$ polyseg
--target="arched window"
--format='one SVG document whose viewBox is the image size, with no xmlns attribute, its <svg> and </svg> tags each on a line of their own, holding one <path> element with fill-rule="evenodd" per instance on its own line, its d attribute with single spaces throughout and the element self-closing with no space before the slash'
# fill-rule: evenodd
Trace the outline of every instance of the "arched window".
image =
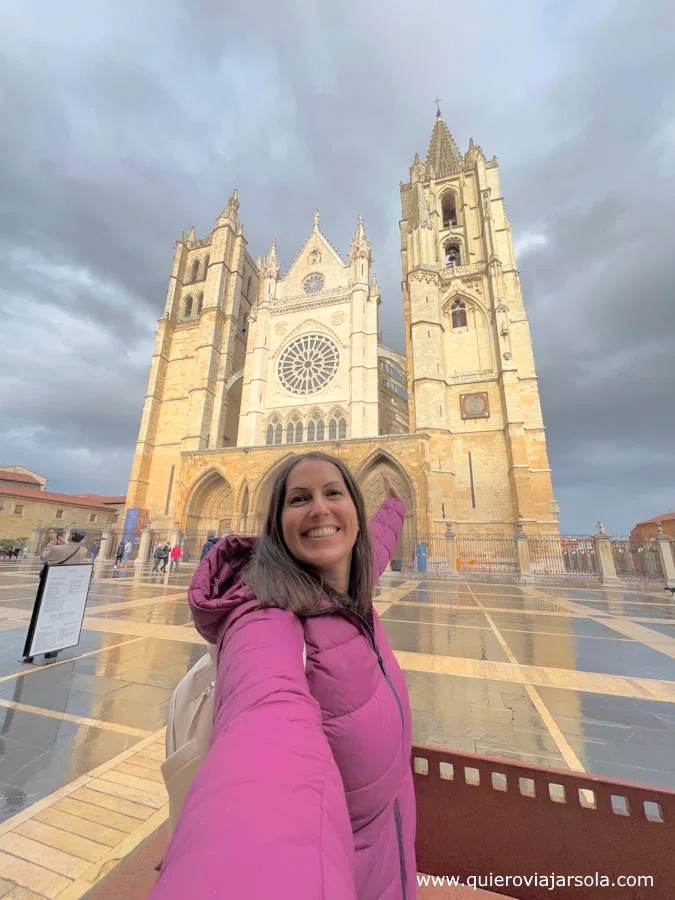
<svg viewBox="0 0 675 900">
<path fill-rule="evenodd" d="M 183 305 L 183 316 L 185 319 L 190 318 L 192 314 L 193 304 L 193 297 L 189 296 L 185 298 Z"/>
<path fill-rule="evenodd" d="M 445 229 L 457 225 L 457 215 L 456 198 L 453 191 L 447 191 L 442 198 L 442 210 L 443 228 Z"/>
<path fill-rule="evenodd" d="M 312 416 L 308 426 L 307 437 L 308 442 L 320 441 L 324 441 L 324 423 L 319 413 L 315 412 Z"/>
<path fill-rule="evenodd" d="M 447 244 L 445 248 L 445 257 L 446 267 L 451 267 L 461 264 L 460 253 L 460 247 L 456 244 Z"/>
<path fill-rule="evenodd" d="M 197 280 L 199 276 L 199 271 L 200 263 L 198 259 L 193 262 L 190 270 L 190 274 L 189 281 L 193 282 Z"/>
<path fill-rule="evenodd" d="M 199 316 L 201 314 L 203 305 L 203 293 L 200 293 L 197 297 L 196 302 L 196 306 L 195 315 Z"/>
<path fill-rule="evenodd" d="M 210 260 L 210 256 L 208 255 L 207 255 L 204 260 L 203 271 L 202 279 L 206 279 L 207 275 L 207 272 Z"/>
<path fill-rule="evenodd" d="M 347 424 L 343 413 L 339 409 L 332 414 L 328 430 L 329 436 L 329 440 L 345 440 L 347 435 Z"/>
<path fill-rule="evenodd" d="M 303 426 L 301 421 L 297 421 L 295 425 L 295 443 L 301 443 L 303 439 Z"/>
<path fill-rule="evenodd" d="M 294 443 L 294 438 L 295 428 L 293 423 L 289 422 L 287 426 L 286 437 L 286 443 Z"/>
<path fill-rule="evenodd" d="M 275 416 L 267 427 L 266 436 L 266 444 L 269 445 L 282 443 L 282 437 L 283 431 L 282 426 L 278 418 Z"/>
<path fill-rule="evenodd" d="M 451 309 L 451 315 L 452 327 L 455 328 L 467 327 L 467 314 L 466 305 L 464 301 L 458 298 L 453 303 Z"/>
<path fill-rule="evenodd" d="M 246 282 L 246 286 L 245 295 L 248 300 L 250 292 L 251 284 L 251 276 L 249 275 Z"/>
</svg>

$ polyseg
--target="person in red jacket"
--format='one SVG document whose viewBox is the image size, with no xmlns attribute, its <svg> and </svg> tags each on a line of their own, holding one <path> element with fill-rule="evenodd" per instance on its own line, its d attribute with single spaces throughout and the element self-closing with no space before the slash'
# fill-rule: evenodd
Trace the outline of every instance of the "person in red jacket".
<svg viewBox="0 0 675 900">
<path fill-rule="evenodd" d="M 392 556 L 405 521 L 406 507 L 389 475 L 383 474 L 385 500 L 368 522 L 363 497 L 353 476 L 341 460 L 315 451 L 290 457 L 279 470 L 272 489 L 269 512 L 260 537 L 227 536 L 208 553 L 192 579 L 188 597 L 197 631 L 218 649 L 214 726 L 210 749 L 184 805 L 151 900 L 183 900 L 186 896 L 247 900 L 415 900 L 415 800 L 411 767 L 412 721 L 406 682 L 372 603 L 373 588 Z"/>
<path fill-rule="evenodd" d="M 182 552 L 181 548 L 179 544 L 175 544 L 171 550 L 170 555 L 170 572 L 174 571 L 174 565 L 177 572 L 179 569 L 179 562 L 182 557 Z"/>
</svg>

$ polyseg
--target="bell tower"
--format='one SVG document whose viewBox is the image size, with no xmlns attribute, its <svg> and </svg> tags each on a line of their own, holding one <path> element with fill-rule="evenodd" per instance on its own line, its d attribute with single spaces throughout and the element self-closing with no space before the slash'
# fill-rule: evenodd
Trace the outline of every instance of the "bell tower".
<svg viewBox="0 0 675 900">
<path fill-rule="evenodd" d="M 468 152 L 463 156 L 444 122 L 439 107 L 425 163 L 416 154 L 407 183 L 401 184 L 402 217 L 400 225 L 411 431 L 430 435 L 430 519 L 449 519 L 459 525 L 490 529 L 519 524 L 539 530 L 557 530 L 557 505 L 554 500 L 529 325 L 522 298 L 511 233 L 500 186 L 497 159 L 487 161 L 481 148 L 470 141 Z"/>
</svg>

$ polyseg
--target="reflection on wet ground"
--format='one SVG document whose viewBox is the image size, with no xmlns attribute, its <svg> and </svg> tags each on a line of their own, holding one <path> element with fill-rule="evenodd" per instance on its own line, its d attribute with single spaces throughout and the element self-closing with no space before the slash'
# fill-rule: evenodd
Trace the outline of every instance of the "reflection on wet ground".
<svg viewBox="0 0 675 900">
<path fill-rule="evenodd" d="M 599 774 L 675 787 L 675 605 L 654 591 L 618 590 L 432 580 L 386 575 L 376 589 L 375 602 L 393 649 L 399 653 L 409 687 L 416 741 L 557 767 L 574 766 Z M 171 694 L 179 680 L 204 651 L 204 644 L 193 629 L 186 597 L 191 571 L 152 577 L 148 570 L 104 571 L 93 580 L 80 646 L 60 654 L 56 665 L 44 666 L 19 663 L 40 567 L 28 561 L 0 564 L 0 822 L 153 736 L 166 722 Z M 141 756 L 149 770 L 155 763 L 154 749 Z"/>
</svg>

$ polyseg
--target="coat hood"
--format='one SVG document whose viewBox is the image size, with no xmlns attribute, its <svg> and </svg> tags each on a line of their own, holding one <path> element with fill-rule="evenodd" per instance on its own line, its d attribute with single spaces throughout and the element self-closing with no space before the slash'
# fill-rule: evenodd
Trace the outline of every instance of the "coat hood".
<svg viewBox="0 0 675 900">
<path fill-rule="evenodd" d="M 188 599 L 196 629 L 208 643 L 217 643 L 219 630 L 225 614 L 244 602 L 255 600 L 255 594 L 241 582 L 242 574 L 251 557 L 257 538 L 232 535 L 221 540 L 212 548 L 196 570 L 188 590 Z"/>
</svg>

